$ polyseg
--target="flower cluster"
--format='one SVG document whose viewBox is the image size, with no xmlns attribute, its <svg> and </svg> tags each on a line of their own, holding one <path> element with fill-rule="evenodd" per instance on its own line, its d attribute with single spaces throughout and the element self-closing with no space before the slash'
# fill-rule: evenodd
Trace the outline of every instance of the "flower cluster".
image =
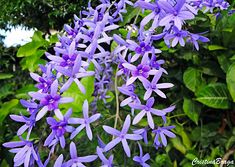
<svg viewBox="0 0 235 167">
<path fill-rule="evenodd" d="M 139 156 L 134 156 L 133 160 L 140 165 L 145 167 L 149 166 L 146 161 L 150 159 L 149 153 L 144 154 L 140 143 L 142 139 L 147 144 L 149 135 L 155 136 L 153 145 L 156 149 L 167 145 L 167 141 L 166 136 L 173 139 L 176 135 L 170 131 L 175 127 L 169 126 L 166 118 L 166 114 L 172 112 L 175 107 L 173 105 L 163 109 L 157 109 L 155 104 L 156 98 L 168 98 L 163 90 L 174 86 L 170 83 L 162 83 L 161 77 L 168 72 L 163 68 L 164 60 L 158 59 L 158 55 L 162 52 L 153 44 L 157 40 L 163 39 L 165 43 L 168 47 L 175 47 L 178 43 L 183 46 L 187 43 L 192 43 L 197 50 L 199 49 L 198 41 L 204 42 L 208 42 L 209 39 L 199 34 L 195 34 L 186 30 L 186 21 L 194 19 L 200 9 L 204 12 L 227 9 L 229 5 L 225 0 L 161 0 L 152 2 L 148 0 L 139 0 L 134 3 L 128 0 L 122 0 L 111 2 L 108 0 L 100 0 L 101 4 L 93 8 L 90 3 L 86 11 L 82 11 L 80 17 L 74 16 L 74 21 L 73 25 L 64 25 L 65 35 L 59 37 L 59 41 L 54 48 L 54 54 L 45 53 L 49 61 L 45 66 L 41 65 L 40 68 L 43 74 L 30 73 L 31 77 L 37 82 L 36 86 L 39 90 L 35 92 L 29 92 L 30 100 L 21 100 L 21 104 L 27 109 L 29 116 L 19 115 L 10 115 L 11 118 L 17 122 L 23 123 L 17 133 L 21 141 L 4 143 L 5 147 L 11 148 L 11 152 L 16 154 L 14 158 L 14 166 L 19 166 L 23 164 L 26 167 L 34 165 L 36 162 L 38 166 L 47 166 L 51 158 L 51 155 L 55 153 L 55 147 L 64 149 L 70 141 L 70 159 L 64 158 L 63 154 L 59 155 L 55 162 L 54 166 L 58 167 L 63 166 L 85 166 L 84 163 L 89 163 L 99 158 L 103 166 L 110 167 L 114 165 L 114 156 L 106 157 L 108 152 L 121 142 L 125 153 L 129 157 L 131 157 L 131 150 L 127 142 L 133 141 L 138 144 L 140 152 Z M 87 91 L 81 81 L 82 78 L 91 76 L 95 78 L 95 90 L 93 94 L 95 98 L 92 104 L 94 109 L 99 99 L 105 103 L 108 97 L 108 91 L 112 91 L 114 81 L 115 83 L 115 92 L 122 92 L 123 99 L 120 103 L 120 107 L 129 106 L 131 114 L 127 113 L 121 130 L 117 130 L 117 118 L 114 127 L 104 125 L 103 128 L 106 133 L 113 136 L 113 140 L 106 144 L 102 143 L 100 138 L 99 140 L 101 144 L 96 148 L 96 155 L 78 156 L 76 146 L 72 140 L 82 131 L 85 131 L 89 140 L 94 139 L 91 126 L 101 118 L 101 114 L 93 110 L 89 110 L 89 104 L 87 99 L 83 103 L 82 110 L 83 118 L 73 116 L 73 112 L 71 108 L 65 113 L 60 107 L 61 104 L 73 102 L 73 98 L 64 96 L 64 92 L 68 90 L 72 84 L 77 85 L 77 91 L 85 95 Z M 138 13 L 126 36 L 122 36 L 110 32 L 119 28 L 118 23 L 123 21 L 123 13 L 127 12 L 126 5 L 139 8 L 139 12 L 145 12 L 147 9 L 149 14 L 142 19 L 139 27 L 135 25 L 139 15 Z M 40 123 L 45 123 L 50 129 L 50 134 L 43 138 L 43 136 L 37 140 L 31 139 L 31 134 L 35 127 L 39 127 Z M 39 152 L 41 144 L 50 149 L 48 157 L 45 161 L 41 160 Z M 119 117 L 119 100 L 117 96 L 117 109 L 116 118 Z M 156 124 L 157 117 L 163 121 L 161 125 Z M 111 51 L 111 42 L 116 44 L 115 49 Z M 122 85 L 116 85 L 118 79 L 122 79 Z M 113 75 L 115 65 L 117 65 L 115 77 Z M 133 35 L 133 31 L 137 31 L 137 35 Z M 26 134 L 26 139 L 22 138 L 23 134 Z M 162 30 L 158 34 L 156 29 Z M 65 139 L 69 136 L 68 140 Z"/>
</svg>

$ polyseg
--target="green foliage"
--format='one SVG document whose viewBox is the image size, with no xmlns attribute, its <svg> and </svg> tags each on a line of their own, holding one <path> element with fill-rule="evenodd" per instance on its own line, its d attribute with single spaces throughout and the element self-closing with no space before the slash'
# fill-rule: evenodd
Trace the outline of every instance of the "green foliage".
<svg viewBox="0 0 235 167">
<path fill-rule="evenodd" d="M 53 43 L 54 44 L 58 39 L 54 36 L 50 36 L 52 37 L 48 40 L 44 39 L 43 37 L 43 33 L 39 31 L 35 31 L 35 32 L 32 38 L 32 41 L 20 47 L 17 53 L 17 57 L 23 57 L 23 58 L 20 63 L 23 70 L 27 69 L 28 70 L 32 72 L 33 72 L 38 68 L 38 64 L 44 64 L 46 60 L 42 59 L 41 58 Z"/>
<path fill-rule="evenodd" d="M 1 8 L 0 15 L 1 16 L 0 23 L 0 28 L 6 28 L 9 24 L 14 26 L 21 25 L 31 28 L 36 28 L 41 31 L 49 33 L 51 29 L 61 30 L 64 24 L 69 22 L 73 17 L 74 13 L 78 15 L 82 8 L 87 6 L 87 1 L 73 0 L 66 1 L 62 0 L 45 0 L 41 1 L 35 0 L 24 0 L 26 1 L 18 0 L 12 0 L 10 1 L 6 0 L 1 0 L 0 3 Z M 92 3 L 97 4 L 97 0 L 93 0 Z"/>
</svg>

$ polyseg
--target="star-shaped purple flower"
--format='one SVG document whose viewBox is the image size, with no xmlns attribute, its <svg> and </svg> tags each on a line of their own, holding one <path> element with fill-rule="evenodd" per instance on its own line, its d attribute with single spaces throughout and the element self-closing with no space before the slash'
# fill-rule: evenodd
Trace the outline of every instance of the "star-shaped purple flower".
<svg viewBox="0 0 235 167">
<path fill-rule="evenodd" d="M 144 95 L 144 100 L 145 100 L 149 99 L 152 94 L 153 91 L 159 95 L 160 97 L 165 98 L 166 98 L 166 95 L 159 89 L 164 89 L 173 87 L 174 85 L 170 83 L 158 83 L 158 82 L 162 75 L 163 71 L 161 70 L 159 70 L 153 78 L 151 82 L 150 81 L 145 79 L 146 80 L 142 80 L 143 85 L 146 90 L 146 91 Z"/>
<path fill-rule="evenodd" d="M 48 111 L 52 111 L 56 109 L 58 109 L 58 105 L 64 103 L 68 103 L 73 101 L 73 98 L 65 97 L 61 97 L 58 93 L 57 95 L 58 86 L 58 82 L 56 79 L 51 86 L 51 89 L 50 94 L 41 93 L 37 92 L 29 92 L 29 95 L 33 98 L 37 100 L 40 100 L 40 104 L 42 107 L 42 109 L 37 113 L 36 117 L 36 121 L 40 120 Z"/>
<path fill-rule="evenodd" d="M 70 137 L 70 139 L 73 139 L 82 129 L 86 128 L 86 133 L 89 139 L 92 140 L 92 133 L 91 129 L 90 124 L 94 122 L 100 118 L 101 114 L 98 113 L 93 115 L 90 118 L 89 115 L 89 109 L 88 102 L 89 101 L 85 100 L 83 106 L 83 117 L 85 118 L 70 118 L 68 121 L 69 124 L 79 124 L 81 125 L 77 127 L 72 133 Z"/>
<path fill-rule="evenodd" d="M 4 147 L 11 148 L 9 151 L 16 154 L 14 158 L 14 166 L 20 166 L 24 164 L 25 167 L 29 167 L 30 166 L 30 162 L 36 160 L 37 162 L 38 158 L 38 157 L 33 145 L 33 142 L 26 140 L 25 141 L 22 137 L 21 140 L 21 141 L 8 142 L 3 144 Z"/>
<path fill-rule="evenodd" d="M 122 145 L 125 152 L 128 157 L 130 157 L 130 149 L 127 142 L 127 139 L 132 140 L 141 140 L 142 138 L 143 137 L 137 134 L 127 134 L 128 131 L 131 123 L 131 119 L 129 114 L 125 119 L 122 130 L 120 131 L 117 130 L 111 127 L 107 126 L 104 125 L 103 128 L 107 133 L 112 135 L 115 136 L 116 136 L 116 138 L 110 142 L 105 146 L 104 151 L 108 151 L 112 149 L 114 147 L 120 142 L 122 142 Z"/>
<path fill-rule="evenodd" d="M 163 127 L 159 127 L 151 132 L 155 133 L 155 137 L 154 141 L 155 145 L 160 146 L 159 136 L 161 139 L 161 141 L 164 146 L 168 145 L 167 144 L 167 140 L 165 136 L 165 135 L 171 138 L 175 138 L 176 137 L 175 134 L 170 131 L 172 129 L 176 127 L 174 126 L 167 126 Z"/>
<path fill-rule="evenodd" d="M 77 156 L 77 151 L 76 146 L 74 142 L 71 142 L 70 147 L 70 155 L 71 159 L 70 160 L 66 162 L 66 167 L 86 167 L 83 163 L 91 162 L 95 160 L 95 158 L 96 160 L 98 156 L 96 155 L 91 155 L 80 157 Z"/>
<path fill-rule="evenodd" d="M 133 123 L 134 125 L 138 123 L 146 114 L 147 116 L 148 124 L 153 130 L 154 128 L 154 122 L 152 116 L 152 114 L 159 116 L 163 116 L 167 113 L 166 112 L 152 108 L 153 104 L 154 106 L 154 101 L 155 101 L 153 97 L 152 97 L 148 99 L 146 105 L 130 103 L 129 106 L 135 109 L 138 109 L 142 111 L 138 113 L 135 117 L 133 121 Z"/>
<path fill-rule="evenodd" d="M 52 131 L 48 137 L 46 139 L 44 143 L 44 146 L 51 146 L 51 144 L 55 144 L 59 141 L 62 148 L 66 147 L 65 146 L 65 139 L 64 134 L 67 132 L 71 133 L 74 129 L 73 127 L 68 125 L 68 120 L 70 117 L 72 113 L 72 111 L 70 108 L 64 116 L 62 114 L 58 108 L 55 112 L 57 117 L 58 117 L 59 121 L 56 121 L 54 118 L 50 117 L 47 118 L 47 123 L 49 124 Z"/>
</svg>

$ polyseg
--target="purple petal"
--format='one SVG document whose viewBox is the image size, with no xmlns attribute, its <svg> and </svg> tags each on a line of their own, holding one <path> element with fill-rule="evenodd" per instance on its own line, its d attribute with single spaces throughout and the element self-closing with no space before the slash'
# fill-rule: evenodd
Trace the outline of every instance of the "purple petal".
<svg viewBox="0 0 235 167">
<path fill-rule="evenodd" d="M 88 119 L 89 117 L 88 112 L 89 114 L 89 109 L 88 102 L 86 99 L 83 104 L 82 110 L 83 108 L 83 113 L 84 119 Z"/>
<path fill-rule="evenodd" d="M 77 157 L 77 151 L 76 146 L 74 142 L 71 142 L 70 147 L 70 155 L 72 159 L 78 158 Z"/>
<path fill-rule="evenodd" d="M 80 118 L 69 118 L 68 121 L 69 124 L 83 124 L 84 123 L 84 119 Z"/>
<path fill-rule="evenodd" d="M 74 80 L 80 90 L 84 95 L 86 92 L 85 88 L 82 84 L 78 79 L 76 79 Z"/>
<path fill-rule="evenodd" d="M 152 116 L 150 112 L 147 112 L 147 120 L 149 125 L 151 129 L 154 129 L 154 122 Z"/>
<path fill-rule="evenodd" d="M 89 124 L 87 124 L 86 127 L 86 133 L 90 141 L 91 139 L 92 141 L 92 132 Z"/>
<path fill-rule="evenodd" d="M 127 139 L 123 139 L 122 141 L 122 145 L 125 152 L 128 157 L 130 157 L 130 149 L 126 140 Z"/>
<path fill-rule="evenodd" d="M 26 122 L 26 121 L 23 116 L 15 115 L 10 115 L 10 118 L 15 121 L 18 122 Z"/>
<path fill-rule="evenodd" d="M 55 167 L 61 167 L 63 162 L 63 154 L 61 154 L 56 160 L 54 166 Z"/>
<path fill-rule="evenodd" d="M 127 134 L 125 135 L 126 139 L 133 140 L 141 140 L 142 138 L 142 136 L 137 134 Z"/>
<path fill-rule="evenodd" d="M 60 98 L 59 102 L 60 104 L 73 102 L 75 100 L 73 98 L 67 97 L 62 97 L 64 98 Z"/>
<path fill-rule="evenodd" d="M 111 127 L 107 126 L 104 125 L 103 128 L 107 133 L 115 136 L 119 136 L 120 135 L 120 131 L 117 130 Z"/>
<path fill-rule="evenodd" d="M 34 73 L 31 72 L 30 75 L 35 81 L 40 82 L 39 80 L 40 76 L 38 74 Z"/>
<path fill-rule="evenodd" d="M 58 81 L 56 80 L 52 83 L 51 88 L 51 93 L 49 93 L 53 96 L 57 95 L 58 85 Z"/>
<path fill-rule="evenodd" d="M 167 145 L 167 141 L 165 136 L 161 131 L 160 135 L 161 139 L 163 145 L 166 146 Z"/>
<path fill-rule="evenodd" d="M 13 148 L 23 146 L 25 145 L 25 142 L 21 141 L 17 141 L 13 142 L 7 142 L 3 144 L 3 146 L 9 148 Z"/>
<path fill-rule="evenodd" d="M 25 124 L 25 125 L 22 126 L 18 129 L 17 134 L 19 136 L 23 134 L 29 127 L 29 126 Z"/>
<path fill-rule="evenodd" d="M 133 121 L 133 125 L 137 124 L 144 116 L 146 113 L 145 109 L 144 111 L 143 109 L 141 112 L 136 115 Z"/>
<path fill-rule="evenodd" d="M 83 124 L 81 125 L 75 129 L 75 131 L 71 134 L 70 139 L 72 139 L 86 126 Z"/>
<path fill-rule="evenodd" d="M 117 145 L 121 140 L 118 136 L 117 138 L 116 138 L 107 144 L 104 149 L 105 152 L 109 151 L 111 149 Z"/>
<path fill-rule="evenodd" d="M 79 157 L 76 159 L 81 162 L 91 162 L 95 160 L 95 158 L 96 160 L 98 156 L 96 155 L 91 155 L 87 156 Z"/>
<path fill-rule="evenodd" d="M 36 121 L 38 121 L 47 113 L 48 109 L 47 105 L 46 107 L 45 105 L 38 113 L 36 117 Z"/>
<path fill-rule="evenodd" d="M 60 136 L 62 137 L 59 137 L 60 144 L 63 149 L 65 146 L 65 140 L 64 136 Z"/>
<path fill-rule="evenodd" d="M 101 115 L 101 114 L 98 113 L 94 115 L 89 118 L 89 122 L 91 123 L 99 119 Z"/>
<path fill-rule="evenodd" d="M 60 91 L 61 93 L 67 90 L 70 86 L 74 80 L 73 78 L 69 78 L 65 84 L 61 87 Z"/>
<path fill-rule="evenodd" d="M 125 119 L 121 133 L 124 134 L 126 134 L 128 132 L 131 122 L 131 120 L 130 115 L 127 115 Z"/>
</svg>

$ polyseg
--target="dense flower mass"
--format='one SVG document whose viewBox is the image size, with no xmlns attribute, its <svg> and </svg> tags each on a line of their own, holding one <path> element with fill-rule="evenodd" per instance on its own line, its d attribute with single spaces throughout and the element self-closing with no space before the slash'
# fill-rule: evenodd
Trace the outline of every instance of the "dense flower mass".
<svg viewBox="0 0 235 167">
<path fill-rule="evenodd" d="M 199 51 L 199 42 L 209 42 L 208 38 L 199 33 L 189 32 L 186 22 L 195 18 L 200 10 L 204 12 L 217 12 L 228 8 L 229 4 L 223 0 L 160 0 L 156 1 L 140 0 L 134 2 L 127 0 L 118 0 L 112 2 L 108 0 L 100 0 L 101 4 L 93 8 L 90 3 L 86 11 L 82 11 L 80 17 L 74 16 L 74 25 L 64 25 L 65 35 L 59 37 L 59 42 L 55 45 L 53 54 L 45 53 L 49 61 L 45 66 L 39 66 L 43 74 L 30 73 L 31 77 L 36 81 L 37 92 L 29 92 L 30 100 L 21 100 L 22 105 L 27 109 L 29 116 L 19 115 L 11 115 L 10 117 L 17 122 L 24 123 L 17 133 L 22 141 L 5 143 L 3 146 L 11 148 L 11 152 L 16 153 L 14 160 L 14 166 L 19 166 L 23 164 L 27 167 L 35 163 L 39 166 L 47 166 L 52 154 L 58 156 L 54 166 L 59 167 L 82 166 L 93 161 L 100 161 L 101 165 L 110 167 L 117 163 L 114 155 L 107 156 L 110 150 L 114 149 L 120 142 L 127 157 L 132 157 L 129 142 L 138 143 L 140 154 L 132 159 L 141 166 L 148 167 L 149 153 L 144 154 L 142 149 L 143 143 L 148 144 L 148 136 L 155 136 L 153 146 L 157 149 L 163 146 L 167 146 L 167 137 L 174 138 L 174 126 L 168 126 L 166 115 L 174 110 L 176 106 L 172 105 L 164 109 L 156 109 L 155 102 L 157 98 L 167 99 L 167 95 L 162 90 L 173 87 L 172 83 L 162 83 L 161 79 L 167 72 L 163 67 L 165 61 L 158 58 L 161 51 L 153 43 L 162 39 L 167 47 L 184 46 L 191 43 Z M 103 130 L 114 137 L 109 143 L 101 145 L 90 153 L 95 155 L 77 156 L 77 148 L 74 139 L 79 139 L 80 132 L 85 131 L 89 141 L 94 138 L 92 127 L 95 123 L 103 123 L 98 119 L 102 119 L 102 111 L 96 111 L 98 102 L 106 103 L 110 96 L 109 92 L 115 90 L 117 111 L 114 127 L 104 125 Z M 95 79 L 93 96 L 92 109 L 89 109 L 90 100 L 86 99 L 82 103 L 82 119 L 70 109 L 66 112 L 60 106 L 65 103 L 70 103 L 77 99 L 70 98 L 63 95 L 74 83 L 77 87 L 77 91 L 80 95 L 85 97 L 87 90 L 81 80 L 87 77 L 91 77 Z M 127 7 L 137 8 L 144 16 L 137 27 L 138 14 L 133 24 L 124 25 L 130 27 L 125 35 L 119 34 L 117 30 L 123 22 L 123 14 L 127 13 Z M 45 137 L 41 136 L 38 140 L 33 140 L 31 134 L 35 127 L 39 127 L 42 122 L 51 132 Z M 123 112 L 124 120 L 121 131 L 117 130 L 117 120 L 121 119 L 119 115 L 119 106 L 130 109 L 131 114 Z M 44 159 L 40 159 L 40 147 L 46 147 L 50 149 L 47 160 L 43 163 Z M 59 155 L 54 149 L 66 149 L 70 142 L 70 159 L 64 154 Z M 118 91 L 121 93 L 122 99 L 119 104 Z M 155 122 L 160 117 L 161 125 Z M 26 134 L 26 140 L 22 137 Z"/>
</svg>

